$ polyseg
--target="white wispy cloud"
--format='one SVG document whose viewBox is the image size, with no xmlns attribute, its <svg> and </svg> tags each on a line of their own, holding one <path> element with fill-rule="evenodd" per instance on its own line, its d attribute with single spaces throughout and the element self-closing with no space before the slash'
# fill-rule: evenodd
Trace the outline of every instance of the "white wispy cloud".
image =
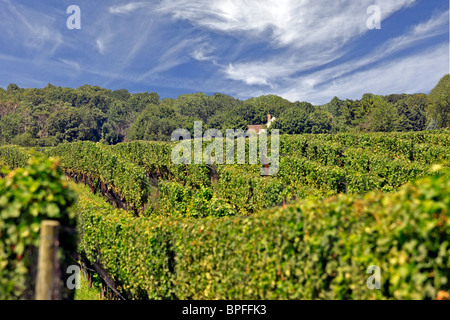
<svg viewBox="0 0 450 320">
<path fill-rule="evenodd" d="M 117 5 L 109 7 L 109 12 L 112 14 L 129 14 L 138 9 L 146 7 L 150 4 L 149 3 L 141 2 L 131 2 L 125 4 Z"/>
<path fill-rule="evenodd" d="M 207 44 L 203 44 L 193 48 L 191 54 L 192 58 L 198 61 L 214 61 L 214 57 L 215 56 L 211 55 L 214 51 L 213 47 Z"/>
<path fill-rule="evenodd" d="M 369 68 L 343 76 L 326 83 L 320 83 L 325 79 L 320 72 L 293 79 L 277 90 L 240 90 L 235 93 L 240 96 L 249 96 L 273 93 L 277 94 L 291 101 L 308 101 L 315 104 L 322 104 L 328 102 L 335 96 L 342 98 L 359 99 L 365 93 L 383 94 L 398 93 L 425 93 L 435 86 L 441 77 L 449 72 L 448 52 L 448 44 L 443 44 L 418 54 L 392 60 L 386 63 L 380 63 Z"/>
<path fill-rule="evenodd" d="M 49 56 L 53 54 L 60 45 L 64 43 L 63 38 L 56 25 L 56 18 L 46 14 L 19 4 L 13 3 L 8 0 L 3 0 L 2 10 L 0 12 L 0 27 L 3 36 L 9 36 L 13 42 L 21 41 L 24 46 L 33 50 L 39 50 L 39 56 Z"/>
<path fill-rule="evenodd" d="M 388 58 L 392 55 L 408 48 L 422 41 L 440 34 L 445 33 L 445 26 L 448 22 L 447 17 L 447 13 L 443 13 L 432 17 L 427 21 L 419 24 L 412 28 L 408 33 L 391 39 L 374 50 L 367 55 L 359 58 L 355 58 L 349 61 L 312 73 L 308 74 L 309 83 L 316 85 L 322 84 L 328 81 L 332 81 L 363 68 L 371 67 L 374 63 L 382 61 Z M 286 67 L 292 73 L 299 70 L 295 64 L 287 64 Z M 260 63 L 255 63 L 255 66 L 265 66 Z M 287 77 L 291 74 L 287 71 Z"/>
<path fill-rule="evenodd" d="M 158 59 L 153 62 L 153 67 L 141 75 L 138 79 L 138 81 L 142 81 L 151 76 L 164 72 L 173 68 L 179 65 L 188 61 L 188 57 L 185 53 L 191 48 L 196 46 L 203 40 L 200 38 L 187 38 L 183 39 L 179 37 L 176 37 L 166 44 L 166 46 L 162 52 L 158 57 Z"/>
<path fill-rule="evenodd" d="M 312 100 L 323 100 L 320 102 L 327 102 L 326 96 L 330 97 L 334 96 L 360 98 L 364 93 L 371 92 L 377 94 L 402 93 L 428 93 L 429 90 L 434 87 L 441 77 L 448 73 L 449 68 L 448 61 L 448 45 L 445 44 L 431 49 L 419 54 L 391 61 L 377 66 L 368 70 L 359 72 L 339 79 L 329 86 L 322 89 L 315 90 L 310 96 Z"/>
<path fill-rule="evenodd" d="M 97 38 L 95 44 L 96 42 L 96 48 L 98 49 L 99 53 L 104 54 L 105 50 L 105 44 L 103 39 L 101 38 Z"/>
<path fill-rule="evenodd" d="M 346 1 L 340 1 L 318 0 L 314 1 L 304 0 L 249 0 L 245 1 L 237 0 L 200 0 L 196 1 L 186 0 L 163 0 L 156 10 L 160 12 L 169 14 L 175 19 L 186 20 L 197 26 L 218 32 L 233 33 L 246 33 L 266 37 L 268 30 L 271 34 L 270 38 L 274 45 L 302 47 L 313 46 L 319 43 L 322 47 L 342 45 L 354 36 L 368 31 L 366 24 L 368 6 L 373 5 L 374 0 Z M 415 0 L 379 0 L 374 2 L 382 8 L 383 18 L 387 18 L 393 13 L 415 2 Z"/>
<path fill-rule="evenodd" d="M 290 78 L 291 75 L 301 71 L 324 65 L 338 58 L 339 56 L 324 52 L 309 56 L 298 56 L 289 51 L 270 58 L 261 60 L 256 60 L 245 62 L 230 63 L 230 64 L 221 68 L 221 70 L 227 79 L 241 81 L 248 85 L 265 85 L 273 88 L 276 83 L 283 79 Z"/>
<path fill-rule="evenodd" d="M 70 67 L 78 71 L 82 70 L 80 65 L 78 62 L 66 59 L 59 59 L 61 62 Z"/>
</svg>

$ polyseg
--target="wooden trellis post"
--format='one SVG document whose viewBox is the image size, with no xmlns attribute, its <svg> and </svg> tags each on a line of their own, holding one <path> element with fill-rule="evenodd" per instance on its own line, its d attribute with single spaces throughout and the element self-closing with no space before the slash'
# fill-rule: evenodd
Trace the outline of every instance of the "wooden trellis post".
<svg viewBox="0 0 450 320">
<path fill-rule="evenodd" d="M 58 221 L 45 220 L 41 222 L 40 239 L 36 288 L 36 300 L 61 300 L 61 293 L 59 271 L 58 250 L 59 246 L 59 242 L 58 238 L 60 225 Z"/>
</svg>

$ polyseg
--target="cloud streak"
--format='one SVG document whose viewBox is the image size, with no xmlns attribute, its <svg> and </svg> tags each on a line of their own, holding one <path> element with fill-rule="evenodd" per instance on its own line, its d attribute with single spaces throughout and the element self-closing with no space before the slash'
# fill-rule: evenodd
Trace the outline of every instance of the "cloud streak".
<svg viewBox="0 0 450 320">
<path fill-rule="evenodd" d="M 312 102 L 318 104 L 322 104 L 330 101 L 332 97 L 359 99 L 365 93 L 383 94 L 383 95 L 395 93 L 425 93 L 435 86 L 439 79 L 448 72 L 448 45 L 440 45 L 417 55 L 396 59 L 387 63 L 380 64 L 373 68 L 353 73 L 335 80 L 328 84 L 316 87 L 310 86 L 306 86 L 302 83 L 301 79 L 290 88 L 281 92 L 282 95 L 294 101 L 307 97 Z M 447 64 L 447 68 L 443 67 Z"/>
<path fill-rule="evenodd" d="M 81 67 L 80 64 L 74 61 L 72 61 L 64 59 L 60 59 L 60 61 L 64 63 L 66 65 L 73 68 L 74 69 L 78 71 L 81 71 Z"/>
<path fill-rule="evenodd" d="M 40 56 L 44 57 L 53 55 L 60 45 L 64 43 L 62 35 L 55 26 L 56 19 L 41 12 L 26 7 L 22 5 L 14 4 L 7 0 L 3 0 L 3 9 L 0 13 L 0 28 L 4 36 L 9 37 L 14 42 L 20 41 L 24 47 L 34 51 L 39 50 Z"/>
<path fill-rule="evenodd" d="M 319 45 L 323 46 L 341 46 L 353 37 L 368 31 L 366 26 L 367 14 L 367 7 L 373 4 L 373 0 L 348 1 L 308 0 L 249 0 L 245 1 L 237 0 L 200 0 L 196 1 L 184 0 L 163 0 L 156 10 L 159 12 L 171 15 L 175 19 L 188 21 L 194 25 L 217 32 L 230 33 L 242 33 L 255 36 L 266 37 L 269 31 L 272 44 L 276 46 L 293 46 L 299 48 Z M 383 9 L 383 15 L 385 19 L 395 12 L 412 4 L 416 0 L 379 0 L 375 2 Z"/>
<path fill-rule="evenodd" d="M 137 10 L 138 9 L 144 8 L 149 6 L 149 4 L 144 2 L 132 2 L 125 4 L 121 5 L 117 5 L 109 7 L 109 12 L 112 14 L 119 14 L 126 15 L 131 13 Z"/>
<path fill-rule="evenodd" d="M 359 99 L 366 93 L 382 94 L 401 93 L 426 93 L 438 82 L 440 78 L 448 72 L 448 45 L 444 44 L 415 55 L 400 58 L 375 65 L 370 68 L 347 74 L 328 82 L 328 77 L 324 76 L 322 72 L 313 73 L 306 76 L 293 79 L 276 90 L 259 89 L 249 90 L 238 90 L 233 93 L 239 96 L 250 96 L 275 93 L 291 101 L 307 101 L 316 104 L 323 104 L 329 102 L 335 95 L 340 98 Z"/>
</svg>

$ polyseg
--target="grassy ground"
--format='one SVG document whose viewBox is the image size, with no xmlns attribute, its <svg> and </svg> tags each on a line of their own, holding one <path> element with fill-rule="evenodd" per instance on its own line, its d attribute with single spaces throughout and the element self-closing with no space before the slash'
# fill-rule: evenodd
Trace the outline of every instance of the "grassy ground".
<svg viewBox="0 0 450 320">
<path fill-rule="evenodd" d="M 83 277 L 85 276 L 81 275 L 80 284 L 81 288 L 75 291 L 75 300 L 102 300 L 101 298 L 101 294 L 99 290 L 99 289 L 94 286 L 93 285 L 90 289 L 88 283 L 88 281 Z"/>
</svg>

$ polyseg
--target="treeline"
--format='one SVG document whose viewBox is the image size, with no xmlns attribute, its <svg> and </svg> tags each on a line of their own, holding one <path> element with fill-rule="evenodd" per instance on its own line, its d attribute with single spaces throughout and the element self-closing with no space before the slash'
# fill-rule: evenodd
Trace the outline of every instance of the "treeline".
<svg viewBox="0 0 450 320">
<path fill-rule="evenodd" d="M 249 124 L 266 124 L 268 114 L 276 118 L 273 127 L 286 134 L 317 133 L 416 131 L 445 128 L 450 125 L 450 75 L 445 75 L 429 95 L 423 94 L 397 94 L 386 96 L 366 94 L 359 100 L 341 100 L 336 97 L 325 105 L 315 106 L 307 102 L 291 102 L 275 95 L 263 96 L 242 101 L 220 93 L 209 96 L 203 93 L 181 95 L 176 99 L 161 99 L 157 93 L 150 92 L 131 94 L 125 89 L 113 91 L 95 86 L 85 85 L 76 89 L 57 87 L 50 84 L 43 89 L 21 88 L 11 83 L 6 90 L 0 87 L 0 144 L 13 144 L 27 147 L 36 146 L 53 146 L 65 142 L 86 141 L 103 142 L 107 144 L 116 144 L 120 142 L 136 140 L 169 141 L 174 129 L 182 128 L 193 131 L 194 121 L 203 121 L 203 129 L 214 128 L 222 130 L 229 129 L 246 129 Z"/>
</svg>

